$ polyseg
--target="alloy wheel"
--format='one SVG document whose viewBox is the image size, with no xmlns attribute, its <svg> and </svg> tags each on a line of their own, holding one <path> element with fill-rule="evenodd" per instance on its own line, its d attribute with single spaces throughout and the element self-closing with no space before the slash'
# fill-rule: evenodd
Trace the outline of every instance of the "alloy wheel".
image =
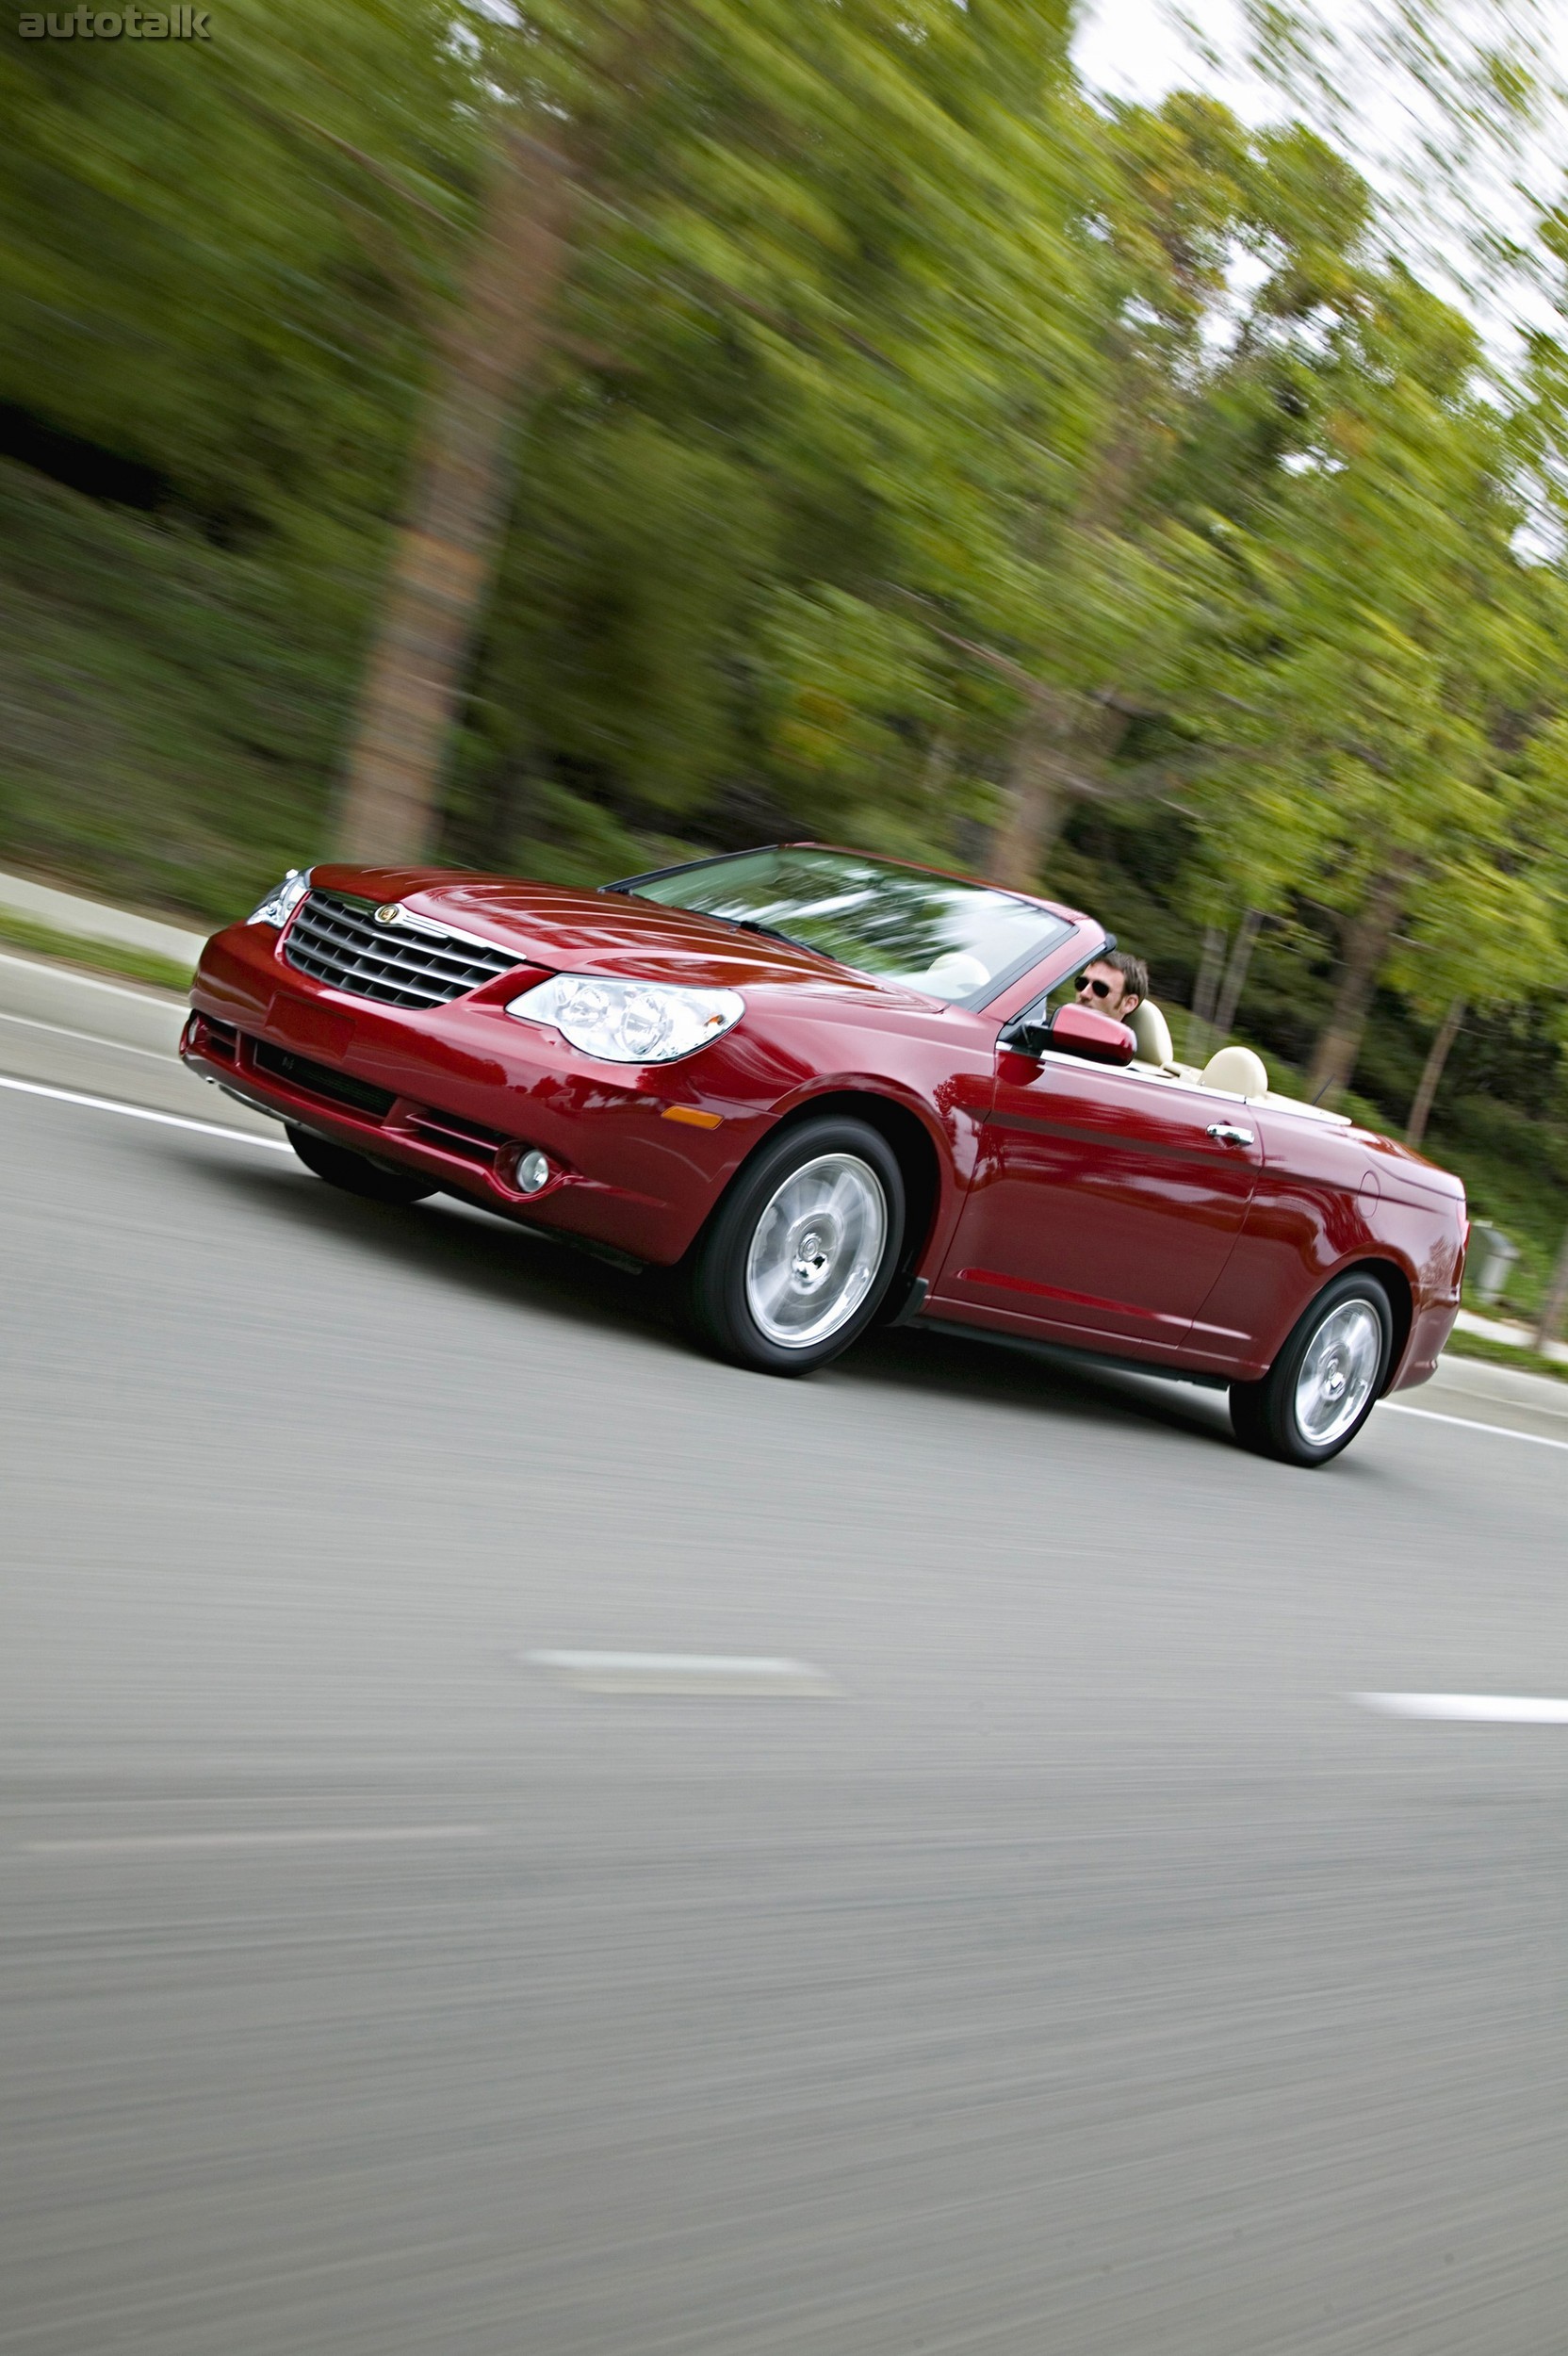
<svg viewBox="0 0 1568 2356">
<path fill-rule="evenodd" d="M 1304 1440 L 1315 1448 L 1329 1447 L 1357 1424 L 1380 1374 L 1383 1350 L 1383 1329 L 1371 1304 L 1355 1297 L 1334 1306 L 1309 1338 L 1299 1365 L 1294 1391 L 1294 1417 Z"/>
<path fill-rule="evenodd" d="M 881 1181 L 868 1163 L 850 1153 L 830 1152 L 792 1170 L 766 1203 L 753 1232 L 744 1269 L 747 1309 L 760 1333 L 777 1347 L 799 1350 L 819 1344 L 849 1323 L 865 1300 L 881 1268 L 888 1230 L 888 1207 Z"/>
</svg>

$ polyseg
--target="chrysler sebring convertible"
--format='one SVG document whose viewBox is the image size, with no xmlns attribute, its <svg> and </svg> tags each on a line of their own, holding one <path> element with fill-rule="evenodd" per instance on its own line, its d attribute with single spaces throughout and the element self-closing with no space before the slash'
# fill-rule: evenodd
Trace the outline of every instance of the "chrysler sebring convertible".
<svg viewBox="0 0 1568 2356">
<path fill-rule="evenodd" d="M 406 1204 L 441 1189 L 624 1261 L 680 1268 L 694 1325 L 709 1348 L 738 1365 L 786 1375 L 822 1366 L 874 1325 L 929 1319 L 1066 1346 L 1228 1390 L 1235 1434 L 1249 1448 L 1303 1466 L 1327 1463 L 1354 1436 L 1381 1395 L 1429 1378 L 1457 1313 L 1467 1228 L 1461 1184 L 1402 1145 L 1278 1092 L 1251 1050 L 1226 1046 L 1200 1069 L 1177 1062 L 1164 1016 L 1147 1000 L 1126 1024 L 1072 1001 L 1072 979 L 1113 941 L 1083 912 L 960 877 L 805 843 L 710 859 L 585 891 L 456 872 L 322 866 L 288 878 L 204 951 L 181 1049 L 188 1067 L 282 1122 L 302 1162 L 326 1182 L 370 1199 Z"/>
</svg>

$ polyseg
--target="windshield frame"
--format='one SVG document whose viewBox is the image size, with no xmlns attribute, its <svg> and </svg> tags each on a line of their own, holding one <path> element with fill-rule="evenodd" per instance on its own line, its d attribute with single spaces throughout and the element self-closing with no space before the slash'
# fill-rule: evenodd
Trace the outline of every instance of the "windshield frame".
<svg viewBox="0 0 1568 2356">
<path fill-rule="evenodd" d="M 1059 951 L 1082 919 L 1077 913 L 1041 897 L 949 871 L 810 840 L 776 841 L 675 863 L 612 881 L 596 888 L 603 893 L 639 897 L 638 887 L 681 875 L 757 857 L 760 852 L 809 852 L 858 859 L 909 875 L 928 876 L 1032 907 L 1067 928 L 1062 937 L 1023 952 L 971 996 L 944 999 L 932 992 L 920 992 L 918 984 L 903 982 L 839 958 L 834 953 L 804 941 L 794 944 L 840 970 L 858 973 L 882 986 L 906 988 L 962 1011 L 981 1012 L 1015 988 L 1019 981 Z M 727 926 L 732 921 L 707 909 L 692 908 L 683 911 Z M 650 901 L 648 905 L 678 908 L 680 903 Z"/>
</svg>

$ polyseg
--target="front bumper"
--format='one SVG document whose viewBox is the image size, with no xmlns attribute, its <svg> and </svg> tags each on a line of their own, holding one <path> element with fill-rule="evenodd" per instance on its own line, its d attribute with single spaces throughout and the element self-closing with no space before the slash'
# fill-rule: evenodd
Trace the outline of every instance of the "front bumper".
<svg viewBox="0 0 1568 2356">
<path fill-rule="evenodd" d="M 433 1009 L 399 1009 L 324 987 L 285 964 L 270 928 L 239 924 L 216 937 L 203 956 L 180 1052 L 187 1066 L 257 1109 L 393 1166 L 412 1170 L 496 1211 L 651 1262 L 673 1264 L 689 1247 L 732 1172 L 768 1121 L 759 1107 L 694 1092 L 692 1066 L 607 1068 L 577 1055 L 554 1034 L 506 1016 L 503 1004 L 541 974 L 522 966 L 491 988 Z M 544 1189 L 529 1195 L 517 1185 L 516 1162 L 531 1149 L 547 1154 L 553 1173 Z"/>
</svg>

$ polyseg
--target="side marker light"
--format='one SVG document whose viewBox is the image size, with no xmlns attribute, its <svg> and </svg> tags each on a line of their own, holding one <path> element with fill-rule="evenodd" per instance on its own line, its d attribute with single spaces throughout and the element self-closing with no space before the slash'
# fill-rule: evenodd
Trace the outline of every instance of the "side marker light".
<svg viewBox="0 0 1568 2356">
<path fill-rule="evenodd" d="M 723 1116 L 694 1107 L 683 1105 L 672 1105 L 664 1108 L 662 1118 L 706 1130 L 713 1130 L 722 1125 Z"/>
</svg>

